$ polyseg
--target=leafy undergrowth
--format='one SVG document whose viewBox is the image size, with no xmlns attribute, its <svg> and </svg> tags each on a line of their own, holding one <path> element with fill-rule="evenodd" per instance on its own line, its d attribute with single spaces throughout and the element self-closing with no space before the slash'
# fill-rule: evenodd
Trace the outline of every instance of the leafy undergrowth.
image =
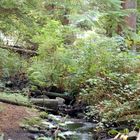
<svg viewBox="0 0 140 140">
<path fill-rule="evenodd" d="M 139 82 L 140 74 L 140 54 L 135 54 L 127 48 L 122 51 L 121 47 L 127 47 L 123 40 L 118 39 L 119 36 L 113 37 L 108 37 L 101 35 L 97 33 L 93 30 L 94 31 L 85 32 L 86 37 L 81 38 L 77 38 L 74 44 L 72 49 L 64 47 L 63 45 L 55 48 L 48 56 L 48 61 L 45 60 L 47 55 L 45 49 L 49 51 L 49 48 L 46 48 L 46 44 L 42 44 L 42 49 L 40 46 L 41 55 L 33 58 L 33 62 L 28 71 L 28 75 L 31 82 L 35 85 L 46 86 L 48 87 L 54 85 L 60 89 L 62 89 L 75 95 L 80 92 L 81 99 L 89 105 L 93 106 L 91 110 L 88 114 L 92 114 L 95 116 L 98 112 L 98 114 L 102 120 L 110 121 L 134 119 L 135 120 L 140 113 L 140 97 L 139 93 L 140 91 L 139 87 L 140 81 Z M 45 31 L 48 33 L 53 31 L 57 32 L 61 26 L 57 22 L 51 21 L 49 31 Z M 50 45 L 54 46 L 53 43 L 56 43 L 56 46 L 64 43 L 60 38 L 59 33 L 55 41 Z M 51 34 L 53 39 L 55 34 Z"/>
<path fill-rule="evenodd" d="M 42 95 L 44 90 L 51 89 L 47 87 L 56 87 L 62 91 L 65 91 L 75 96 L 80 92 L 81 99 L 92 107 L 91 108 L 87 115 L 92 116 L 96 116 L 97 113 L 102 120 L 112 121 L 117 120 L 134 119 L 138 120 L 138 116 L 140 115 L 140 91 L 139 87 L 140 83 L 140 57 L 139 52 L 133 52 L 132 50 L 136 43 L 138 38 L 139 41 L 139 35 L 135 35 L 132 39 L 132 31 L 130 34 L 128 27 L 124 28 L 123 24 L 126 26 L 123 21 L 124 17 L 126 17 L 126 13 L 121 9 L 121 0 L 115 1 L 117 2 L 108 1 L 94 0 L 96 2 L 90 1 L 85 4 L 80 2 L 79 8 L 71 11 L 74 7 L 70 7 L 73 5 L 66 3 L 69 1 L 62 2 L 62 9 L 59 3 L 55 2 L 51 13 L 44 13 L 49 5 L 40 6 L 36 3 L 37 9 L 38 7 L 37 14 L 33 9 L 26 12 L 28 5 L 27 3 L 24 13 L 29 13 L 28 16 L 34 21 L 32 28 L 23 27 L 21 26 L 19 30 L 16 25 L 17 33 L 15 30 L 15 24 L 12 24 L 13 29 L 11 34 L 9 34 L 9 28 L 7 24 L 3 23 L 4 30 L 8 29 L 7 32 L 10 36 L 12 35 L 18 38 L 17 32 L 26 31 L 23 34 L 23 38 L 17 39 L 19 44 L 24 44 L 28 46 L 28 42 L 32 44 L 37 44 L 38 51 L 38 55 L 33 57 L 30 59 L 25 59 L 19 55 L 10 52 L 6 50 L 0 49 L 0 79 L 9 79 L 11 80 L 7 83 L 9 86 L 24 87 L 26 88 L 28 79 L 31 86 L 31 90 L 37 90 L 36 95 L 39 88 L 44 87 L 40 89 Z M 13 102 L 17 104 L 29 105 L 29 99 L 18 94 L 8 94 L 2 93 L 0 96 L 0 100 Z M 63 17 L 72 17 L 68 19 L 70 24 L 63 25 L 60 17 L 61 13 Z M 117 34 L 118 24 L 124 30 L 121 35 Z M 92 17 L 96 16 L 95 21 L 91 17 L 91 21 L 84 16 L 87 14 Z M 60 11 L 60 12 L 55 13 L 55 5 Z M 24 80 L 26 86 L 21 86 Z M 14 1 L 11 5 L 18 5 Z M 4 7 L 9 7 L 5 2 Z M 84 7 L 82 11 L 80 6 Z M 71 12 L 72 16 L 68 16 Z M 17 72 L 18 74 L 20 78 L 17 77 Z M 21 5 L 25 6 L 22 2 Z M 15 17 L 15 15 L 10 17 Z M 6 22 L 10 19 L 6 20 Z"/>
<path fill-rule="evenodd" d="M 134 74 L 127 73 L 123 74 L 113 73 L 109 75 L 102 77 L 95 77 L 94 79 L 90 79 L 86 81 L 86 83 L 85 88 L 81 90 L 81 98 L 90 105 L 90 112 L 87 113 L 88 116 L 93 116 L 98 114 L 102 121 L 121 121 L 126 120 L 133 121 L 131 120 L 138 121 L 139 121 L 140 117 L 140 92 L 138 78 L 139 77 L 138 73 L 132 73 Z"/>
</svg>

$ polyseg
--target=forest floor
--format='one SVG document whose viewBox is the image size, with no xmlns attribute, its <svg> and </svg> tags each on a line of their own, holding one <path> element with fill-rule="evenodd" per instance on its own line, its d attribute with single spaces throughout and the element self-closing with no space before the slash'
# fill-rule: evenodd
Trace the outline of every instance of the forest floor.
<svg viewBox="0 0 140 140">
<path fill-rule="evenodd" d="M 4 140 L 9 140 L 7 139 L 14 140 L 29 140 L 28 136 L 29 134 L 22 129 L 20 128 L 20 124 L 24 118 L 29 117 L 36 116 L 37 114 L 37 112 L 33 110 L 26 107 L 18 106 L 2 103 L 0 101 L 0 133 L 4 133 Z"/>
</svg>

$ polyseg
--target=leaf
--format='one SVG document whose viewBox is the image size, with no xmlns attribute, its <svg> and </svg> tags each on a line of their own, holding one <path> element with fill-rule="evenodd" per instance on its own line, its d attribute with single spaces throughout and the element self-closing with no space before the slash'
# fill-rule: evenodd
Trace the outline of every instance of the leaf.
<svg viewBox="0 0 140 140">
<path fill-rule="evenodd" d="M 64 134 L 63 133 L 59 133 L 58 136 L 60 139 L 65 140 L 66 140 L 66 138 Z"/>
<path fill-rule="evenodd" d="M 129 134 L 129 128 L 128 130 L 127 128 L 123 130 L 124 135 L 125 134 Z"/>
<path fill-rule="evenodd" d="M 119 132 L 117 130 L 113 129 L 111 130 L 109 130 L 108 133 L 110 135 L 117 135 Z"/>
</svg>

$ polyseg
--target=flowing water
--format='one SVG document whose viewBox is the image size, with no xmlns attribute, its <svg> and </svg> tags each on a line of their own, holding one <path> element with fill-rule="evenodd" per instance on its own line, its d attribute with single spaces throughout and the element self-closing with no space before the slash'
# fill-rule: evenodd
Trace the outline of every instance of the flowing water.
<svg viewBox="0 0 140 140">
<path fill-rule="evenodd" d="M 84 120 L 76 119 L 69 119 L 71 120 L 66 120 L 65 125 L 67 126 L 65 126 L 68 130 L 69 131 L 63 132 L 60 134 L 63 135 L 69 140 L 91 140 L 95 139 L 93 137 L 93 131 L 91 131 L 95 128 L 96 124 L 91 123 L 83 121 Z"/>
</svg>

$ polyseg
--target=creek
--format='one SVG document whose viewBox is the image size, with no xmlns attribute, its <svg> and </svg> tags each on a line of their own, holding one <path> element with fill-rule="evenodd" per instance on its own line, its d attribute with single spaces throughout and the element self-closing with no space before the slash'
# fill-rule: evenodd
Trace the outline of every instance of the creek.
<svg viewBox="0 0 140 140">
<path fill-rule="evenodd" d="M 68 131 L 64 132 L 61 133 L 66 136 L 69 140 L 93 140 L 93 136 L 92 131 L 94 127 L 95 129 L 95 124 L 94 124 L 87 122 L 86 122 L 82 120 L 74 119 L 70 119 L 70 120 L 65 122 L 66 126 L 66 129 L 67 127 Z"/>
<path fill-rule="evenodd" d="M 96 124 L 88 122 L 87 122 L 84 120 L 80 119 L 68 118 L 67 117 L 63 118 L 62 116 L 53 115 L 51 114 L 48 116 L 49 120 L 52 120 L 48 123 L 48 119 L 47 121 L 44 120 L 44 124 L 48 125 L 47 124 L 47 122 L 53 130 L 53 127 L 54 129 L 56 125 L 60 127 L 62 130 L 62 127 L 64 131 L 59 132 L 58 135 L 59 138 L 69 140 L 91 140 L 95 139 L 93 137 L 93 130 L 96 126 Z"/>
</svg>

